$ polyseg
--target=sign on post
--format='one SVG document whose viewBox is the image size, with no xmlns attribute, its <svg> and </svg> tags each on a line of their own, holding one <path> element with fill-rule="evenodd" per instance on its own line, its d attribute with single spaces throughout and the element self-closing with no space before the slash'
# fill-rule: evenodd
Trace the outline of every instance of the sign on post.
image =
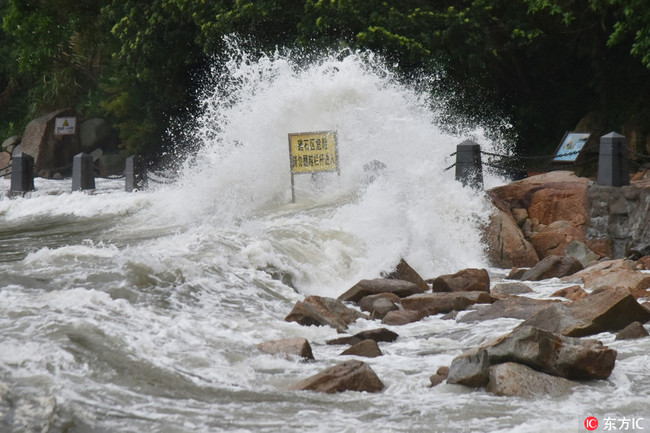
<svg viewBox="0 0 650 433">
<path fill-rule="evenodd" d="M 295 202 L 294 181 L 294 175 L 297 174 L 323 172 L 336 172 L 340 174 L 338 161 L 337 135 L 336 131 L 320 131 L 318 132 L 291 133 L 288 135 L 289 141 L 289 146 L 292 192 L 292 201 Z"/>
<path fill-rule="evenodd" d="M 75 134 L 76 126 L 76 117 L 55 117 L 55 128 L 54 135 L 71 135 Z"/>
<path fill-rule="evenodd" d="M 576 162 L 586 144 L 590 137 L 591 133 L 571 132 L 567 132 L 557 149 L 552 161 L 555 162 L 568 163 L 572 163 Z"/>
</svg>

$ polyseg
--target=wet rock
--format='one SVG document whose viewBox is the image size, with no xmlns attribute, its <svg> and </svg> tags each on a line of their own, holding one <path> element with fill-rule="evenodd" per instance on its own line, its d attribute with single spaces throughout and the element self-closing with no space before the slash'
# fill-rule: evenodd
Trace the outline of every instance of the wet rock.
<svg viewBox="0 0 650 433">
<path fill-rule="evenodd" d="M 363 298 L 370 295 L 385 293 L 393 293 L 401 298 L 415 294 L 425 292 L 422 288 L 412 282 L 400 280 L 384 279 L 375 279 L 369 280 L 365 279 L 360 281 L 354 286 L 337 298 L 342 301 L 358 302 Z"/>
<path fill-rule="evenodd" d="M 447 379 L 447 383 L 464 385 L 470 387 L 482 387 L 488 384 L 489 376 L 489 361 L 488 352 L 484 349 L 479 349 L 466 352 L 460 355 L 453 360 L 449 370 L 449 375 Z"/>
<path fill-rule="evenodd" d="M 299 382 L 290 387 L 291 390 L 308 390 L 327 393 L 334 393 L 348 391 L 373 392 L 378 392 L 384 389 L 384 385 L 373 370 L 366 363 L 356 360 L 352 360 L 338 364 L 315 375 Z"/>
<path fill-rule="evenodd" d="M 500 299 L 489 305 L 482 305 L 464 315 L 457 320 L 460 323 L 468 323 L 503 318 L 528 319 L 541 310 L 558 301 L 550 300 L 541 300 L 524 297 L 511 297 L 504 299 Z"/>
<path fill-rule="evenodd" d="M 485 292 L 489 293 L 490 289 L 490 279 L 486 269 L 470 269 L 462 270 L 454 274 L 448 275 L 443 275 L 436 278 L 432 281 L 432 288 L 433 292 Z"/>
<path fill-rule="evenodd" d="M 600 256 L 592 251 L 588 246 L 581 242 L 573 241 L 568 245 L 566 250 L 565 255 L 572 257 L 578 260 L 585 267 L 589 266 L 598 260 Z"/>
<path fill-rule="evenodd" d="M 380 294 L 367 296 L 361 299 L 358 303 L 362 311 L 370 312 L 372 318 L 381 319 L 390 311 L 398 310 L 400 305 L 400 298 L 396 295 L 392 293 L 382 293 Z"/>
<path fill-rule="evenodd" d="M 425 317 L 425 313 L 419 311 L 409 310 L 395 310 L 397 311 L 392 311 L 386 314 L 382 320 L 382 324 L 389 325 L 404 325 L 410 323 L 416 322 L 420 320 Z"/>
<path fill-rule="evenodd" d="M 362 314 L 345 306 L 341 301 L 331 298 L 316 296 L 309 296 L 303 301 L 298 301 L 285 320 L 289 322 L 293 321 L 305 326 L 309 326 L 313 325 L 320 326 L 331 326 L 341 333 L 349 326 L 347 325 L 364 316 Z"/>
<path fill-rule="evenodd" d="M 393 342 L 398 338 L 398 334 L 385 328 L 379 328 L 377 329 L 367 330 L 358 333 L 350 337 L 343 337 L 333 340 L 327 341 L 327 345 L 353 345 L 367 339 L 370 339 L 376 342 Z"/>
<path fill-rule="evenodd" d="M 494 365 L 489 368 L 489 381 L 485 390 L 499 396 L 511 396 L 530 397 L 542 395 L 557 396 L 561 396 L 571 393 L 573 387 L 577 384 L 564 378 L 543 373 L 519 363 L 508 362 Z"/>
<path fill-rule="evenodd" d="M 420 288 L 422 292 L 428 291 L 429 287 L 423 278 L 402 258 L 395 269 L 396 270 L 381 276 L 386 279 L 391 279 L 407 281 L 411 282 L 415 284 Z"/>
<path fill-rule="evenodd" d="M 293 338 L 291 339 L 285 339 L 263 342 L 257 346 L 260 351 L 270 354 L 278 354 L 298 356 L 312 361 L 314 358 L 310 344 L 305 338 Z"/>
<path fill-rule="evenodd" d="M 578 301 L 588 296 L 588 294 L 582 287 L 578 285 L 567 287 L 556 291 L 550 296 L 557 297 L 563 297 L 568 299 L 572 301 Z"/>
<path fill-rule="evenodd" d="M 531 293 L 534 291 L 527 284 L 521 283 L 516 282 L 514 283 L 503 283 L 495 285 L 491 290 L 491 295 L 495 296 L 498 295 L 514 295 Z"/>
<path fill-rule="evenodd" d="M 369 339 L 367 339 L 357 343 L 341 353 L 341 355 L 352 355 L 366 357 L 377 357 L 383 355 L 376 341 Z"/>
<path fill-rule="evenodd" d="M 546 373 L 570 379 L 607 379 L 614 367 L 617 352 L 605 346 L 598 340 L 573 338 L 564 336 L 531 326 L 519 326 L 509 334 L 488 345 L 485 349 L 489 356 L 490 364 L 494 364 L 506 362 L 517 362 Z"/>
<path fill-rule="evenodd" d="M 601 262 L 562 280 L 565 281 L 579 283 L 584 283 L 585 290 L 593 290 L 601 286 L 622 287 L 628 290 L 637 298 L 647 296 L 646 290 L 650 285 L 650 274 L 638 271 L 636 268 L 636 262 L 627 260 L 618 259 Z"/>
<path fill-rule="evenodd" d="M 578 260 L 571 257 L 551 255 L 543 259 L 529 270 L 524 273 L 521 279 L 529 281 L 537 281 L 552 278 L 559 278 L 571 275 L 583 269 L 582 265 Z"/>
<path fill-rule="evenodd" d="M 648 332 L 640 322 L 633 322 L 616 334 L 616 340 L 622 340 L 642 338 L 648 336 L 649 334 Z"/>
<path fill-rule="evenodd" d="M 442 313 L 447 313 L 453 311 L 460 311 L 465 309 L 469 306 L 478 303 L 492 303 L 492 298 L 487 292 L 440 292 L 438 293 L 429 293 L 414 295 L 402 299 L 402 305 L 405 310 L 412 310 L 421 312 L 426 315 L 432 315 Z"/>
<path fill-rule="evenodd" d="M 644 323 L 650 320 L 650 312 L 640 305 L 626 288 L 618 288 L 593 293 L 581 300 L 568 304 L 558 303 L 541 310 L 521 324 L 520 326 L 532 326 L 563 335 L 577 337 L 590 335 L 606 331 L 617 331 L 636 321 Z"/>
<path fill-rule="evenodd" d="M 497 197 L 490 196 L 493 200 L 495 207 L 489 218 L 489 221 L 483 231 L 483 236 L 485 243 L 489 246 L 487 252 L 490 263 L 494 266 L 502 268 L 509 268 L 514 266 L 521 267 L 527 267 L 532 266 L 539 261 L 539 257 L 534 247 L 525 237 L 513 216 L 509 210 L 509 206 Z"/>
<path fill-rule="evenodd" d="M 430 376 L 431 387 L 434 387 L 438 385 L 447 379 L 449 374 L 449 367 L 445 366 L 441 366 L 437 371 L 435 375 Z"/>
</svg>

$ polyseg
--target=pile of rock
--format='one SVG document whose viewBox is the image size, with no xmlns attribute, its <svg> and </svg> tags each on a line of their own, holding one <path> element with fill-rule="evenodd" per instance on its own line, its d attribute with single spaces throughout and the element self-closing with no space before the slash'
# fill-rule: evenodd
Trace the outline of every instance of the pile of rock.
<svg viewBox="0 0 650 433">
<path fill-rule="evenodd" d="M 344 333 L 349 324 L 360 318 L 380 320 L 383 325 L 396 326 L 414 322 L 435 314 L 465 323 L 504 318 L 520 319 L 521 323 L 510 333 L 492 342 L 463 353 L 454 359 L 449 367 L 442 365 L 430 379 L 433 386 L 443 382 L 485 389 L 498 395 L 564 394 L 571 391 L 577 380 L 607 379 L 615 365 L 616 351 L 605 346 L 599 340 L 579 338 L 603 332 L 618 332 L 616 339 L 645 337 L 649 334 L 643 325 L 650 320 L 650 305 L 642 300 L 650 298 L 650 260 L 650 255 L 634 254 L 638 257 L 611 260 L 603 257 L 614 250 L 605 247 L 600 236 L 594 236 L 587 199 L 590 182 L 567 172 L 551 172 L 488 191 L 495 204 L 495 211 L 485 232 L 490 258 L 495 267 L 512 268 L 507 282 L 491 287 L 489 273 L 484 269 L 464 269 L 456 273 L 425 280 L 402 259 L 393 272 L 382 274 L 382 278 L 361 280 L 336 299 L 312 296 L 296 304 L 285 320 L 307 325 L 329 326 Z M 348 390 L 380 391 L 384 386 L 369 366 L 359 361 L 347 361 L 291 387 L 329 392 Z M 391 342 L 398 336 L 385 328 L 333 340 L 327 343 L 351 345 L 340 354 L 373 357 L 382 355 L 378 342 Z M 534 291 L 527 282 L 546 280 L 552 278 L 567 284 L 548 299 L 539 299 L 525 295 Z M 643 233 L 648 232 L 647 216 L 637 228 Z M 296 354 L 305 352 L 296 342 L 290 352 Z M 628 193 L 630 199 L 637 199 L 646 193 Z"/>
</svg>

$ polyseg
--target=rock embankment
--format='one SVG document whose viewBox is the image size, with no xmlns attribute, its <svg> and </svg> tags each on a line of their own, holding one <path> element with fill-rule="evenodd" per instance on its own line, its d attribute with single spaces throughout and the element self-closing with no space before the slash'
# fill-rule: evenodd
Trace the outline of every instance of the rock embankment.
<svg viewBox="0 0 650 433">
<path fill-rule="evenodd" d="M 436 315 L 462 323 L 473 323 L 505 318 L 520 320 L 509 333 L 493 341 L 466 351 L 455 357 L 450 366 L 441 366 L 431 377 L 432 387 L 444 383 L 484 389 L 494 394 L 507 396 L 560 395 L 572 392 L 577 381 L 606 380 L 614 369 L 617 353 L 598 340 L 585 337 L 606 332 L 616 334 L 616 339 L 649 338 L 645 325 L 650 319 L 650 256 L 641 254 L 650 251 L 650 238 L 630 237 L 627 251 L 634 251 L 630 257 L 613 259 L 605 257 L 619 250 L 609 245 L 593 233 L 588 198 L 594 196 L 590 182 L 565 172 L 553 172 L 491 190 L 489 194 L 495 204 L 495 212 L 485 232 L 491 260 L 498 267 L 513 268 L 505 280 L 493 286 L 486 269 L 463 269 L 453 274 L 424 279 L 402 259 L 391 272 L 382 273 L 380 278 L 364 279 L 341 293 L 338 299 L 310 296 L 297 303 L 285 319 L 307 326 L 329 326 L 343 334 L 349 325 L 360 318 L 379 321 L 385 326 L 397 328 Z M 345 361 L 297 384 L 290 389 L 335 392 L 347 390 L 378 392 L 385 387 L 369 365 L 360 361 Z M 398 335 L 386 327 L 330 340 L 327 344 L 348 345 L 338 356 L 382 357 L 382 347 L 396 340 Z M 281 349 L 258 348 L 267 352 L 304 357 L 304 342 L 276 343 Z M 533 289 L 549 279 L 567 285 L 548 297 L 541 296 Z M 650 185 L 635 185 L 624 197 L 638 202 L 650 189 Z M 645 219 L 635 216 L 641 222 L 635 226 L 642 233 L 647 233 L 647 209 Z M 617 213 L 628 208 L 619 203 Z"/>
</svg>

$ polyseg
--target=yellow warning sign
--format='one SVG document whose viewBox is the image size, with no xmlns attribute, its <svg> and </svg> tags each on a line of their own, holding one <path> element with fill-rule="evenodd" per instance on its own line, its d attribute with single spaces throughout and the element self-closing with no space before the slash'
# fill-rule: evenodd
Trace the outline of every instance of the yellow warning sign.
<svg viewBox="0 0 650 433">
<path fill-rule="evenodd" d="M 338 163 L 337 136 L 335 131 L 322 131 L 316 132 L 293 133 L 289 134 L 289 145 L 291 170 L 293 174 L 303 173 L 323 172 L 332 171 L 339 172 Z"/>
</svg>

